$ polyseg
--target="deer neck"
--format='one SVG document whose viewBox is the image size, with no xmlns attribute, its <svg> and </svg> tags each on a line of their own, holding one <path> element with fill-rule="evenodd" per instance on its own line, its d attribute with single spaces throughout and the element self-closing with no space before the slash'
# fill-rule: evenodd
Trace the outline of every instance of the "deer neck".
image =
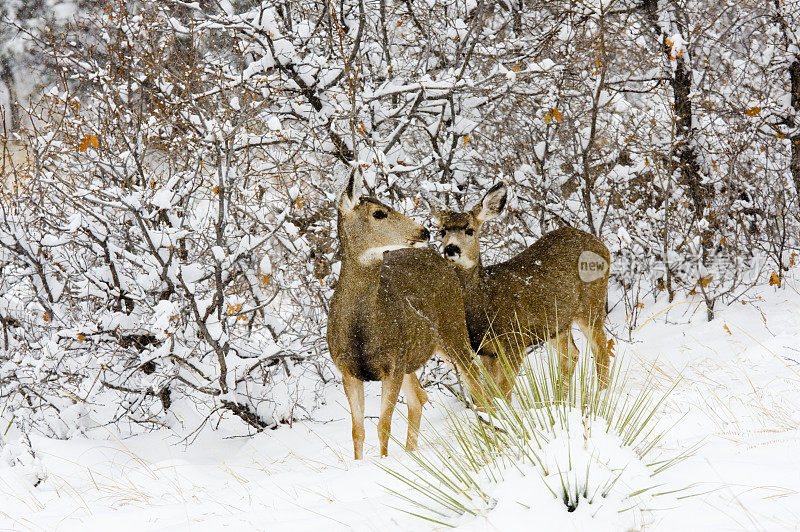
<svg viewBox="0 0 800 532">
<path fill-rule="evenodd" d="M 338 283 L 348 287 L 348 292 L 354 295 L 360 294 L 361 297 L 379 284 L 380 277 L 380 272 L 381 262 L 377 262 L 366 264 L 360 261 L 358 257 L 345 255 L 343 259 Z"/>
<path fill-rule="evenodd" d="M 361 294 L 361 296 L 371 288 L 377 286 L 380 275 L 380 262 L 369 264 L 365 264 L 359 260 L 358 253 L 344 228 L 344 221 L 341 213 L 339 213 L 337 219 L 337 229 L 342 260 L 338 286 L 344 287 L 348 287 L 346 292 L 354 295 Z"/>
<path fill-rule="evenodd" d="M 463 268 L 456 268 L 456 272 L 458 276 L 462 289 L 466 299 L 471 297 L 476 294 L 482 292 L 481 287 L 486 278 L 486 273 L 482 265 L 481 257 L 479 256 L 476 264 L 472 267 L 467 269 Z"/>
</svg>

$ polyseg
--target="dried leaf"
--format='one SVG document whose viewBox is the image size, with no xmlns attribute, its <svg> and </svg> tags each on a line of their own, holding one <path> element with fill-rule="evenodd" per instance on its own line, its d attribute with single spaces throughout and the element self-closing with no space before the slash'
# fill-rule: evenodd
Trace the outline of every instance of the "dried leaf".
<svg viewBox="0 0 800 532">
<path fill-rule="evenodd" d="M 781 279 L 777 272 L 773 272 L 770 277 L 769 282 L 770 287 L 774 285 L 780 288 L 781 284 Z"/>
<path fill-rule="evenodd" d="M 558 108 L 553 108 L 546 113 L 544 117 L 545 124 L 548 124 L 554 121 L 559 123 L 563 120 L 563 116 L 561 112 Z"/>
<path fill-rule="evenodd" d="M 82 152 L 86 151 L 90 146 L 95 148 L 99 147 L 99 142 L 97 136 L 93 135 L 86 135 L 81 141 L 78 149 Z"/>
</svg>

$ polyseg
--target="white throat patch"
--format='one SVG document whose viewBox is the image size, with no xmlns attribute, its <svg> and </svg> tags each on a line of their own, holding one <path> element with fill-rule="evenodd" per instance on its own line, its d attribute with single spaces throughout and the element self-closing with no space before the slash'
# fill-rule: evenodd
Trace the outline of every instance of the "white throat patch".
<svg viewBox="0 0 800 532">
<path fill-rule="evenodd" d="M 470 269 L 475 266 L 475 262 L 471 260 L 463 255 L 459 255 L 458 257 L 454 258 L 446 257 L 448 261 L 453 262 L 457 266 L 463 269 Z"/>
<path fill-rule="evenodd" d="M 383 260 L 383 256 L 385 252 L 412 247 L 409 245 L 394 244 L 396 245 L 390 245 L 370 248 L 363 252 L 359 257 L 359 262 L 364 265 L 369 265 Z"/>
</svg>

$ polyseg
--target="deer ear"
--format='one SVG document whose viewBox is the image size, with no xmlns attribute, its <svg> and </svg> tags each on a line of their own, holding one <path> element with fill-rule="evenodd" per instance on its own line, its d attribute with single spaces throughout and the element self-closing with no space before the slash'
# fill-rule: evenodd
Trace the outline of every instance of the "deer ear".
<svg viewBox="0 0 800 532">
<path fill-rule="evenodd" d="M 349 174 L 348 180 L 344 190 L 340 196 L 338 208 L 343 212 L 352 212 L 356 206 L 360 202 L 361 190 L 361 184 L 362 176 L 359 169 L 353 169 Z"/>
<path fill-rule="evenodd" d="M 443 212 L 439 210 L 432 208 L 431 211 L 431 218 L 435 226 L 440 227 L 442 224 L 443 216 Z"/>
<path fill-rule="evenodd" d="M 423 189 L 421 193 L 421 198 L 428 208 L 431 214 L 431 217 L 436 225 L 441 225 L 445 214 L 447 211 L 447 205 L 438 198 L 425 189 Z"/>
<path fill-rule="evenodd" d="M 479 204 L 472 210 L 475 214 L 476 220 L 480 223 L 496 218 L 502 211 L 507 201 L 507 186 L 501 181 L 490 188 L 486 193 Z"/>
</svg>

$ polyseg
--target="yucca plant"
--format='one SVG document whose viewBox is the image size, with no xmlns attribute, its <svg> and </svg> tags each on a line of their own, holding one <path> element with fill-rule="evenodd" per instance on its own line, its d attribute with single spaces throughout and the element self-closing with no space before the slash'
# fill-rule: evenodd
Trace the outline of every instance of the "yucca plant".
<svg viewBox="0 0 800 532">
<path fill-rule="evenodd" d="M 448 430 L 444 433 L 428 425 L 420 435 L 422 453 L 412 454 L 413 466 L 382 467 L 408 489 L 386 487 L 405 503 L 401 509 L 423 519 L 451 527 L 480 516 L 501 529 L 520 525 L 519 520 L 536 519 L 530 524 L 564 526 L 563 519 L 601 521 L 616 528 L 639 526 L 657 498 L 687 496 L 686 487 L 670 487 L 658 479 L 660 473 L 690 455 L 693 448 L 666 458 L 655 449 L 664 434 L 656 412 L 672 390 L 657 394 L 650 375 L 632 391 L 626 386 L 628 371 L 615 357 L 607 390 L 599 389 L 591 357 L 582 354 L 569 384 L 562 377 L 557 354 L 550 347 L 525 358 L 520 375 L 516 380 L 512 401 L 494 398 L 474 410 L 448 411 Z"/>
</svg>

